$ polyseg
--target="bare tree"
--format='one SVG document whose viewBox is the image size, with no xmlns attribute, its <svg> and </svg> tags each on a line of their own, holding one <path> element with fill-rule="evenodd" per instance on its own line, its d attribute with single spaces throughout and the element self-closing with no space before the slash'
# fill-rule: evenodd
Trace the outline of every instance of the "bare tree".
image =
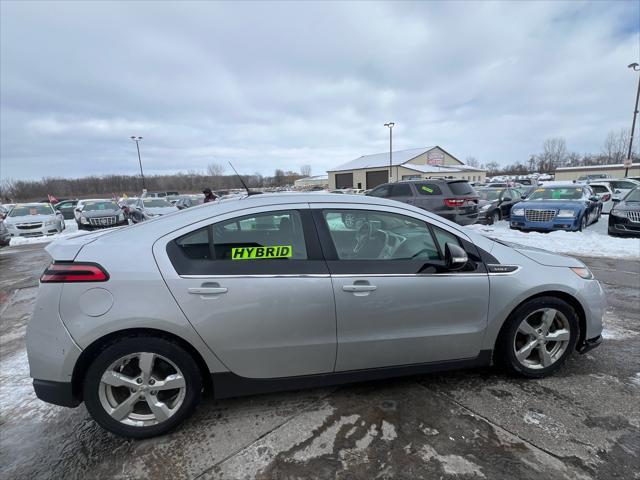
<svg viewBox="0 0 640 480">
<path fill-rule="evenodd" d="M 492 161 L 487 163 L 486 162 L 485 166 L 488 175 L 492 176 L 496 174 L 499 170 L 499 165 L 496 161 Z"/>
<path fill-rule="evenodd" d="M 480 163 L 477 158 L 473 156 L 468 156 L 465 161 L 466 165 L 467 165 L 474 168 L 478 168 L 480 164 Z"/>
<path fill-rule="evenodd" d="M 222 178 L 225 170 L 225 168 L 223 165 L 216 163 L 210 163 L 207 167 L 207 173 L 209 177 L 211 177 L 212 186 L 217 189 L 223 188 L 224 183 Z"/>
<path fill-rule="evenodd" d="M 312 169 L 311 165 L 307 164 L 305 164 L 300 167 L 300 173 L 303 177 L 307 177 L 311 176 Z"/>
<path fill-rule="evenodd" d="M 550 138 L 544 141 L 543 146 L 543 153 L 539 156 L 540 164 L 540 172 L 553 172 L 559 166 L 563 165 L 567 156 L 566 142 L 564 138 L 560 137 L 553 137 L 555 138 Z"/>
<path fill-rule="evenodd" d="M 630 133 L 629 129 L 620 129 L 618 132 L 610 131 L 605 140 L 602 153 L 607 164 L 615 164 L 622 163 L 626 157 L 629 143 Z"/>
</svg>

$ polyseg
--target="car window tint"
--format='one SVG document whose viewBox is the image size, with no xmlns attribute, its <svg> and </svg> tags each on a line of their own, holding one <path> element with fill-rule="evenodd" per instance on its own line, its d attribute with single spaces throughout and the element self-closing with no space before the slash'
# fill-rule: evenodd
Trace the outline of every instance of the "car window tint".
<svg viewBox="0 0 640 480">
<path fill-rule="evenodd" d="M 370 196 L 379 197 L 388 197 L 389 195 L 390 186 L 386 185 L 384 186 L 378 187 L 373 190 L 369 193 Z"/>
<path fill-rule="evenodd" d="M 608 191 L 607 187 L 599 185 L 592 185 L 591 187 L 595 193 L 608 193 Z"/>
<path fill-rule="evenodd" d="M 405 260 L 416 259 L 439 260 L 440 256 L 432 236 L 426 223 L 410 217 L 386 212 L 358 210 L 324 210 L 323 214 L 338 256 L 339 260 Z"/>
<path fill-rule="evenodd" d="M 466 181 L 456 181 L 454 182 L 449 182 L 448 185 L 454 195 L 466 195 L 473 194 L 474 190 L 472 186 Z"/>
<path fill-rule="evenodd" d="M 443 254 L 445 251 L 445 243 L 453 243 L 460 246 L 460 242 L 458 237 L 451 233 L 438 227 L 433 226 L 433 230 L 436 238 L 441 251 Z"/>
<path fill-rule="evenodd" d="M 441 189 L 438 185 L 431 183 L 425 182 L 421 182 L 415 184 L 417 190 L 419 194 L 427 196 L 442 195 Z"/>
<path fill-rule="evenodd" d="M 614 189 L 631 189 L 637 186 L 637 185 L 631 182 L 623 181 L 611 181 L 610 183 Z"/>
<path fill-rule="evenodd" d="M 181 237 L 176 240 L 176 244 L 180 247 L 185 256 L 190 259 L 196 259 L 206 260 L 211 259 L 211 250 L 209 244 L 209 227 L 204 227 Z"/>
<path fill-rule="evenodd" d="M 397 197 L 412 196 L 412 192 L 409 184 L 403 183 L 405 184 L 396 184 L 391 186 L 390 193 L 389 197 Z"/>
<path fill-rule="evenodd" d="M 302 260 L 307 259 L 307 253 L 300 215 L 295 211 L 277 211 L 246 216 L 220 222 L 213 225 L 213 244 L 216 260 L 261 260 L 265 259 L 294 260 Z"/>
</svg>

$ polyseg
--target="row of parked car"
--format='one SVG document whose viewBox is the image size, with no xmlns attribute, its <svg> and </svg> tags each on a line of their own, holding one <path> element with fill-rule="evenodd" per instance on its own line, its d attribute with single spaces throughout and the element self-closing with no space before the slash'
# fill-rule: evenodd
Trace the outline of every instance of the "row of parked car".
<svg viewBox="0 0 640 480">
<path fill-rule="evenodd" d="M 501 220 L 509 220 L 510 229 L 546 231 L 562 230 L 569 231 L 580 231 L 599 220 L 602 213 L 611 213 L 609 220 L 609 234 L 614 235 L 640 235 L 640 220 L 635 213 L 637 202 L 635 198 L 640 187 L 640 182 L 624 179 L 607 179 L 592 183 L 553 182 L 541 185 L 526 186 L 522 185 L 512 186 L 507 183 L 475 188 L 465 180 L 434 179 L 410 180 L 380 185 L 365 195 L 392 199 L 420 207 L 461 225 L 468 225 L 476 223 L 493 224 Z"/>
</svg>

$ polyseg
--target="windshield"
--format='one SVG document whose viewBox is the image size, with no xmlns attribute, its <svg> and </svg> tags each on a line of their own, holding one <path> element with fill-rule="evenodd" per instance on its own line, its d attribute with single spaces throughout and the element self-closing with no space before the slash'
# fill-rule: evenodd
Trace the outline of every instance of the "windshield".
<svg viewBox="0 0 640 480">
<path fill-rule="evenodd" d="M 36 215 L 50 215 L 54 213 L 53 208 L 48 204 L 41 204 L 39 205 L 16 205 L 11 211 L 8 216 L 11 217 L 31 216 Z"/>
<path fill-rule="evenodd" d="M 568 187 L 557 187 L 555 188 L 539 188 L 533 191 L 529 197 L 529 200 L 533 201 L 538 200 L 580 200 L 583 195 L 582 188 Z"/>
<path fill-rule="evenodd" d="M 478 196 L 479 194 L 480 199 L 488 201 L 493 201 L 499 199 L 500 195 L 503 191 L 504 190 L 477 190 Z"/>
<path fill-rule="evenodd" d="M 625 202 L 640 202 L 640 188 L 635 188 L 635 189 L 628 193 L 624 199 Z"/>
<path fill-rule="evenodd" d="M 147 208 L 155 208 L 172 207 L 172 204 L 167 201 L 163 199 L 155 198 L 152 198 L 148 199 L 144 199 L 144 206 Z"/>
<path fill-rule="evenodd" d="M 93 202 L 85 202 L 83 206 L 83 211 L 89 211 L 110 210 L 116 210 L 119 208 L 117 204 L 112 201 L 97 201 Z"/>
</svg>

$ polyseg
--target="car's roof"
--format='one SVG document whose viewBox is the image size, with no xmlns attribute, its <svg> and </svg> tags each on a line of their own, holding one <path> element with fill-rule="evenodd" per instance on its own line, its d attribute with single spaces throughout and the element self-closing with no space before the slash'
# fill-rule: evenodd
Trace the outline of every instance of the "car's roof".
<svg viewBox="0 0 640 480">
<path fill-rule="evenodd" d="M 18 203 L 14 205 L 14 207 L 17 206 L 27 206 L 25 207 L 34 206 L 49 205 L 50 207 L 50 203 L 46 202 L 30 202 L 26 203 Z"/>
<path fill-rule="evenodd" d="M 112 202 L 113 200 L 109 198 L 95 198 L 91 199 L 83 199 L 78 201 L 78 203 L 83 202 L 91 202 L 108 201 Z"/>
</svg>

